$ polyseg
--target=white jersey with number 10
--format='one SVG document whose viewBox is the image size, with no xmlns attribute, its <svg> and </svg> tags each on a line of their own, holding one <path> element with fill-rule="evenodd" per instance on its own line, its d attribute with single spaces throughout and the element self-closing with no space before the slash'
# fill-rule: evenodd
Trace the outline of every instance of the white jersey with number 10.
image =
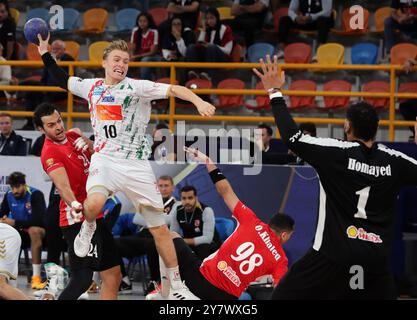
<svg viewBox="0 0 417 320">
<path fill-rule="evenodd" d="M 76 77 L 70 77 L 68 83 L 68 88 L 70 92 L 88 101 L 91 120 L 95 138 L 94 147 L 95 151 L 113 157 L 127 159 L 147 159 L 150 154 L 150 144 L 145 135 L 146 129 L 150 119 L 151 109 L 151 101 L 166 98 L 170 85 L 166 84 L 156 83 L 145 80 L 137 80 L 126 77 L 123 81 L 115 85 L 104 85 L 104 79 L 83 79 Z"/>
</svg>

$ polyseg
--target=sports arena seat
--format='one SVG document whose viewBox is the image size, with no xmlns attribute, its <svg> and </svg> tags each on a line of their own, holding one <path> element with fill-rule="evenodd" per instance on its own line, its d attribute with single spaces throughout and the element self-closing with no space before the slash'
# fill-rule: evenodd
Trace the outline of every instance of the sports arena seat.
<svg viewBox="0 0 417 320">
<path fill-rule="evenodd" d="M 363 8 L 364 14 L 364 23 L 363 28 L 357 29 L 352 29 L 351 26 L 351 19 L 355 14 L 356 16 L 356 12 L 350 13 L 350 8 L 347 8 L 343 10 L 342 15 L 342 33 L 346 34 L 350 34 L 365 33 L 368 31 L 369 17 L 369 12 L 367 9 Z"/>
<path fill-rule="evenodd" d="M 133 29 L 135 27 L 136 23 L 137 16 L 142 12 L 138 10 L 133 8 L 126 8 L 118 11 L 116 13 L 115 17 L 116 21 L 117 31 L 129 31 Z"/>
<path fill-rule="evenodd" d="M 219 95 L 219 102 L 216 108 L 220 109 L 224 109 L 237 107 L 245 105 L 244 104 L 243 95 L 239 94 L 235 95 Z M 230 79 L 225 79 L 219 82 L 217 86 L 217 89 L 243 89 L 245 88 L 245 84 L 242 80 L 233 78 L 228 78 Z"/>
<path fill-rule="evenodd" d="M 333 80 L 326 82 L 323 86 L 323 91 L 343 91 L 350 92 L 352 87 L 351 83 L 348 82 L 344 80 Z M 324 109 L 328 109 L 343 108 L 348 106 L 350 98 L 348 97 L 337 97 L 327 96 L 325 97 L 324 98 L 324 105 L 325 105 Z"/>
<path fill-rule="evenodd" d="M 14 8 L 10 8 L 9 11 L 10 9 L 10 14 L 13 19 L 14 19 L 16 26 L 18 25 L 20 15 L 20 11 L 19 10 Z"/>
<path fill-rule="evenodd" d="M 257 95 L 255 100 L 256 102 L 256 106 L 251 105 L 247 104 L 245 105 L 247 109 L 255 111 L 261 111 L 266 110 L 270 108 L 270 100 L 268 96 L 266 95 Z M 255 88 L 255 89 L 260 90 L 264 90 L 264 88 L 262 82 L 258 82 Z"/>
<path fill-rule="evenodd" d="M 384 92 L 389 93 L 390 91 L 390 86 L 389 82 L 383 81 L 370 81 L 372 82 L 365 83 L 362 88 L 363 93 L 364 92 Z M 366 97 L 363 100 L 373 106 L 375 108 L 379 109 L 383 109 L 388 108 L 389 104 L 389 98 L 380 97 L 376 98 L 372 98 Z"/>
<path fill-rule="evenodd" d="M 242 53 L 242 47 L 236 42 L 234 42 L 231 54 L 231 62 L 239 62 L 241 61 Z"/>
<path fill-rule="evenodd" d="M 329 43 L 325 44 L 321 44 L 317 50 L 317 62 L 320 64 L 343 64 L 344 62 L 344 55 L 345 49 L 343 45 L 336 43 Z"/>
<path fill-rule="evenodd" d="M 62 31 L 69 31 L 76 30 L 78 27 L 79 20 L 80 16 L 80 12 L 78 10 L 71 8 L 64 8 L 64 30 Z"/>
<path fill-rule="evenodd" d="M 408 83 L 404 83 L 400 84 L 398 91 L 398 93 L 417 93 L 417 82 L 406 82 Z M 400 103 L 410 99 L 399 99 L 399 101 Z"/>
<path fill-rule="evenodd" d="M 97 60 L 101 61 L 103 56 L 103 50 L 111 43 L 107 41 L 99 41 L 92 43 L 89 47 L 89 59 L 90 61 Z"/>
<path fill-rule="evenodd" d="M 231 7 L 227 7 L 223 6 L 225 7 L 218 7 L 217 9 L 220 15 L 220 20 L 228 20 L 233 19 L 236 17 L 231 14 Z"/>
<path fill-rule="evenodd" d="M 216 217 L 215 220 L 215 226 L 218 233 L 223 243 L 231 234 L 232 234 L 236 227 L 235 221 L 229 218 L 220 217 Z"/>
<path fill-rule="evenodd" d="M 65 43 L 65 51 L 70 55 L 76 60 L 78 60 L 79 56 L 80 45 L 77 42 L 73 41 L 64 41 Z"/>
<path fill-rule="evenodd" d="M 387 6 L 386 7 L 382 7 L 377 9 L 375 12 L 374 16 L 375 24 L 375 32 L 381 33 L 384 32 L 385 20 L 387 18 L 391 16 L 392 8 Z"/>
<path fill-rule="evenodd" d="M 42 60 L 42 59 L 39 53 L 38 48 L 35 44 L 29 42 L 26 48 L 26 56 L 27 60 Z"/>
<path fill-rule="evenodd" d="M 78 32 L 83 33 L 88 33 L 99 34 L 104 32 L 108 19 L 108 11 L 104 9 L 100 8 L 93 8 L 84 12 L 83 17 L 83 28 Z"/>
<path fill-rule="evenodd" d="M 369 43 L 361 43 L 354 45 L 351 49 L 351 60 L 352 64 L 376 64 L 377 60 L 378 52 L 378 48 L 375 44 Z"/>
<path fill-rule="evenodd" d="M 163 22 L 168 19 L 168 13 L 165 7 L 157 7 L 155 8 L 150 8 L 148 12 L 153 18 L 156 26 L 158 26 Z"/>
<path fill-rule="evenodd" d="M 316 107 L 315 97 L 313 96 L 290 96 L 290 104 L 289 108 L 292 109 L 298 109 L 308 107 Z M 316 83 L 310 80 L 296 80 L 291 83 L 288 90 L 316 91 L 317 87 Z"/>
<path fill-rule="evenodd" d="M 281 7 L 283 8 L 279 8 L 274 12 L 273 16 L 274 26 L 274 32 L 278 32 L 279 28 L 279 21 L 281 17 L 289 15 L 288 14 L 288 7 Z"/>
<path fill-rule="evenodd" d="M 43 19 L 48 25 L 49 19 L 49 12 L 47 9 L 43 8 L 33 8 L 28 11 L 26 15 L 26 21 L 27 21 L 33 18 L 39 18 Z"/>
<path fill-rule="evenodd" d="M 264 59 L 264 62 L 266 59 L 266 55 L 269 55 L 268 54 L 272 57 L 274 53 L 274 48 L 271 44 L 262 42 L 257 42 L 259 43 L 255 43 L 249 47 L 247 52 L 248 62 L 259 63 L 260 58 Z"/>
<path fill-rule="evenodd" d="M 307 44 L 302 42 L 297 42 L 299 43 L 293 43 L 286 46 L 284 50 L 284 59 L 285 63 L 309 63 L 311 58 L 312 49 L 310 45 Z"/>
<path fill-rule="evenodd" d="M 390 54 L 391 60 L 391 64 L 395 65 L 399 64 L 401 65 L 408 59 L 415 59 L 417 55 L 417 46 L 411 43 L 401 43 L 394 45 L 391 49 Z"/>
</svg>

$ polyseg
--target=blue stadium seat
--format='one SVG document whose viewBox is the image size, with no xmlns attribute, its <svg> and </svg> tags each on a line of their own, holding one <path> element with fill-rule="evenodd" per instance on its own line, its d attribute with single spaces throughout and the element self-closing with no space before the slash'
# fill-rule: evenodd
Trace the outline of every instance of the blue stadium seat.
<svg viewBox="0 0 417 320">
<path fill-rule="evenodd" d="M 236 226 L 234 220 L 230 219 L 231 218 L 216 217 L 215 219 L 216 225 L 216 229 L 219 235 L 221 240 L 224 241 L 232 234 Z"/>
<path fill-rule="evenodd" d="M 47 9 L 43 8 L 33 8 L 35 9 L 30 9 L 27 13 L 26 17 L 26 21 L 27 21 L 33 18 L 42 18 L 49 26 L 49 12 Z"/>
<path fill-rule="evenodd" d="M 80 13 L 78 10 L 71 8 L 65 8 L 64 11 L 64 30 L 67 31 L 73 30 L 77 29 L 78 25 L 79 17 L 80 17 Z"/>
<path fill-rule="evenodd" d="M 376 64 L 377 60 L 378 52 L 378 48 L 379 47 L 374 44 L 370 43 L 361 43 L 354 45 L 351 50 L 351 60 L 352 64 Z"/>
<path fill-rule="evenodd" d="M 252 45 L 248 48 L 248 54 L 247 52 L 248 61 L 254 63 L 259 63 L 260 58 L 262 58 L 266 61 L 266 55 L 268 54 L 272 57 L 275 51 L 274 46 L 268 43 L 259 42 Z"/>
<path fill-rule="evenodd" d="M 136 25 L 136 21 L 137 17 L 140 13 L 140 11 L 136 9 L 132 8 L 125 8 L 127 9 L 122 9 L 118 11 L 117 12 L 115 18 L 116 19 L 117 31 L 123 31 L 132 30 Z"/>
</svg>

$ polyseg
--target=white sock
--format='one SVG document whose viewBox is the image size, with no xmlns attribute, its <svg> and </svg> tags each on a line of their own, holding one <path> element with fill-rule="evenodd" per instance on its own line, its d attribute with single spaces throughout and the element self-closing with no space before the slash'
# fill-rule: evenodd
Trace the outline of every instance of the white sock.
<svg viewBox="0 0 417 320">
<path fill-rule="evenodd" d="M 160 274 L 161 280 L 161 295 L 165 298 L 167 298 L 169 294 L 170 288 L 170 281 L 168 277 L 167 270 L 167 269 L 163 260 L 159 255 Z"/>
<path fill-rule="evenodd" d="M 32 264 L 33 272 L 33 276 L 40 276 L 41 274 L 41 264 Z"/>
<path fill-rule="evenodd" d="M 168 276 L 170 282 L 171 288 L 175 290 L 180 288 L 183 286 L 178 266 L 171 268 L 166 268 L 168 275 Z"/>
<path fill-rule="evenodd" d="M 128 276 L 126 276 L 122 278 L 122 281 L 129 285 L 131 284 L 130 280 Z"/>
</svg>

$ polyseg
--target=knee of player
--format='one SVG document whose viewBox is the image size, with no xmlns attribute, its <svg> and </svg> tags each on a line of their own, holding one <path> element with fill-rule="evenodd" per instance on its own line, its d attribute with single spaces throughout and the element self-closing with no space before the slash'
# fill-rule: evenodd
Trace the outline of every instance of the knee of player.
<svg viewBox="0 0 417 320">
<path fill-rule="evenodd" d="M 37 238 L 35 239 L 42 238 L 43 233 L 41 228 L 33 226 L 28 229 L 28 233 L 31 238 Z"/>
</svg>

